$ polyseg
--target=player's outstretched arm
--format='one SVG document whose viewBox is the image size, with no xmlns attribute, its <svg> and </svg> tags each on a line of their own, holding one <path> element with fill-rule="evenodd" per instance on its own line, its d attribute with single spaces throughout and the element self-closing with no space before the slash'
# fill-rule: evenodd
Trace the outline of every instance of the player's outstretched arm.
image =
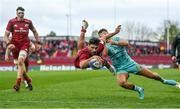
<svg viewBox="0 0 180 109">
<path fill-rule="evenodd" d="M 119 33 L 121 29 L 121 25 L 118 25 L 115 30 L 115 31 L 106 35 L 101 37 L 102 40 L 106 42 L 106 40 Z"/>
<path fill-rule="evenodd" d="M 84 48 L 85 36 L 86 30 L 88 27 L 88 23 L 85 19 L 84 21 L 83 19 L 82 24 L 80 36 L 78 42 L 78 50 L 80 50 Z"/>
<path fill-rule="evenodd" d="M 116 41 L 112 41 L 114 40 L 109 39 L 107 42 L 113 45 L 122 46 L 128 46 L 129 45 L 128 41 L 124 40 Z"/>
</svg>

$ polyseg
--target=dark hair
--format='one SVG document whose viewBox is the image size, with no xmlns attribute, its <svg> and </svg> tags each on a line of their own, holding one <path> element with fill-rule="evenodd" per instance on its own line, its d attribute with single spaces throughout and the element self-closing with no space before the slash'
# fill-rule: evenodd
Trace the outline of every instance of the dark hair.
<svg viewBox="0 0 180 109">
<path fill-rule="evenodd" d="M 93 44 L 94 45 L 99 45 L 100 41 L 99 38 L 95 37 L 91 37 L 93 38 L 90 38 L 89 43 L 89 45 Z"/>
<path fill-rule="evenodd" d="M 22 7 L 21 6 L 17 7 L 16 11 L 21 10 L 21 11 L 25 11 L 26 10 Z"/>
<path fill-rule="evenodd" d="M 107 29 L 103 28 L 99 30 L 98 33 L 99 34 L 103 32 L 103 31 L 108 32 Z"/>
</svg>

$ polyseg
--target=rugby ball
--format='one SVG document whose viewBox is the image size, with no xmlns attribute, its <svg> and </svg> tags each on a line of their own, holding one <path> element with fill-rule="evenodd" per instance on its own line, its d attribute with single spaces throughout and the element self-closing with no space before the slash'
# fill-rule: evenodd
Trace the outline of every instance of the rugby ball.
<svg viewBox="0 0 180 109">
<path fill-rule="evenodd" d="M 102 66 L 102 62 L 101 62 L 96 59 L 91 59 L 89 63 L 90 68 L 93 68 L 91 69 L 96 70 L 102 68 L 103 64 Z"/>
</svg>

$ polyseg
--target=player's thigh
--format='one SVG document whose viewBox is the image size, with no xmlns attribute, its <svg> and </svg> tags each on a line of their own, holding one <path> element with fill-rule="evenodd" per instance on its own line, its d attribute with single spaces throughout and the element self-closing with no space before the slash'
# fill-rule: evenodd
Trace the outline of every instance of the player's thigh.
<svg viewBox="0 0 180 109">
<path fill-rule="evenodd" d="M 30 42 L 25 42 L 27 43 L 24 43 L 21 47 L 19 54 L 18 60 L 22 60 L 22 58 L 24 62 L 27 57 L 29 52 Z"/>
<path fill-rule="evenodd" d="M 20 50 L 18 58 L 18 62 L 24 62 L 26 59 L 28 55 L 27 51 L 23 50 Z"/>
</svg>

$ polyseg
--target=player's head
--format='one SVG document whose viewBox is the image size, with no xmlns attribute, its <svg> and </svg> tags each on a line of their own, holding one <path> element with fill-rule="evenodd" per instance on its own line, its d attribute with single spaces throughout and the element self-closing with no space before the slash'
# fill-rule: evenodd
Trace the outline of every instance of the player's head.
<svg viewBox="0 0 180 109">
<path fill-rule="evenodd" d="M 101 29 L 100 29 L 98 33 L 99 37 L 100 37 L 104 36 L 108 34 L 108 30 L 104 28 L 103 28 Z"/>
<path fill-rule="evenodd" d="M 22 7 L 17 7 L 16 12 L 18 18 L 24 18 L 24 13 L 25 9 Z"/>
<path fill-rule="evenodd" d="M 93 37 L 89 40 L 88 49 L 92 55 L 95 55 L 97 52 L 99 45 L 100 41 L 97 37 Z"/>
</svg>

